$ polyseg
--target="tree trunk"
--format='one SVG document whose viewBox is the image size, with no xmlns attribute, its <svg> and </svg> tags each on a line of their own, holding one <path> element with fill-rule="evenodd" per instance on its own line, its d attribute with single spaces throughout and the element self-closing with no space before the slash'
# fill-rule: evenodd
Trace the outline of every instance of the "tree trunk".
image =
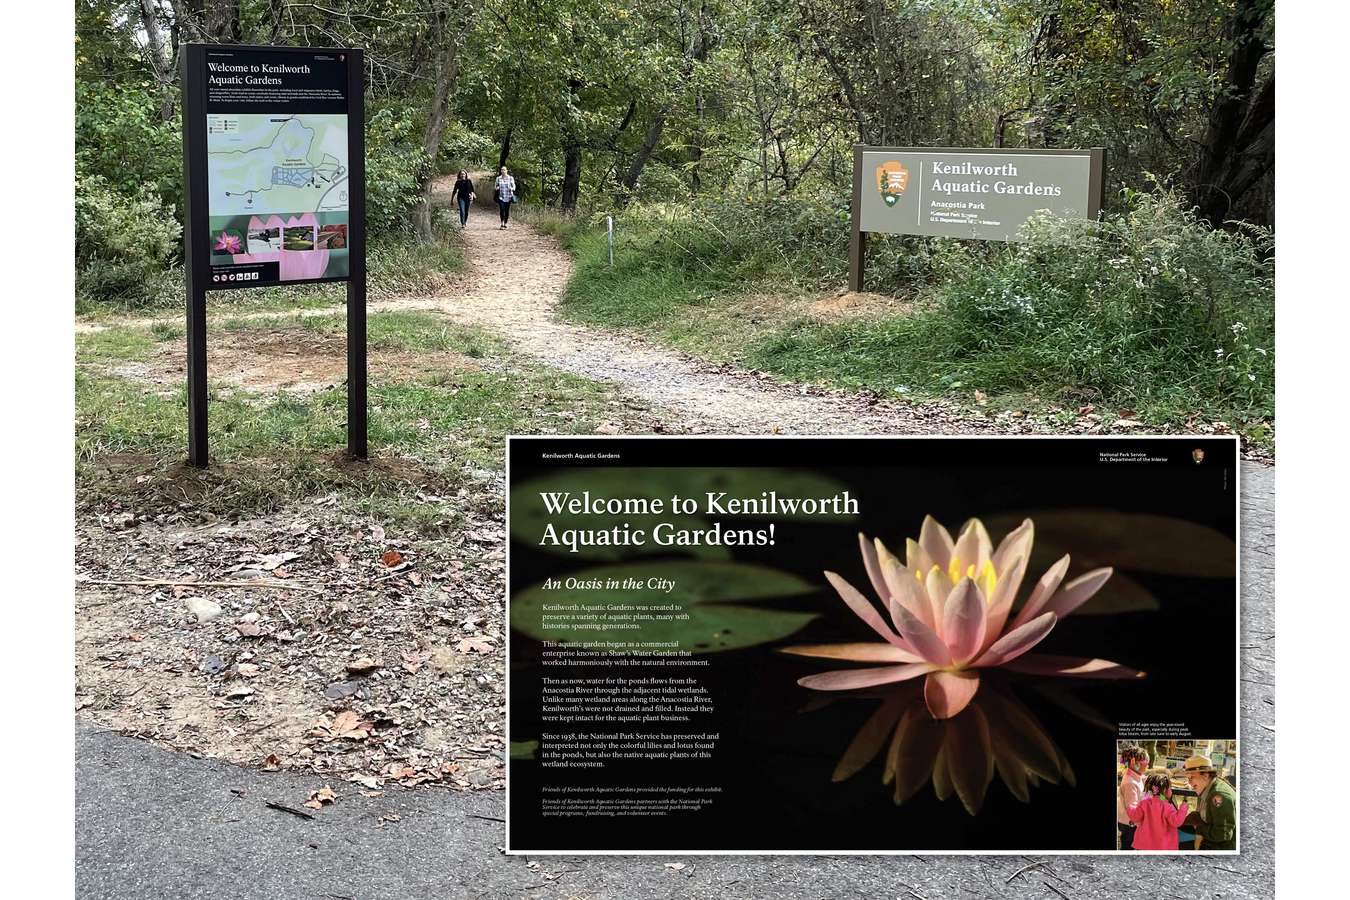
<svg viewBox="0 0 1350 900">
<path fill-rule="evenodd" d="M 458 58 L 453 34 L 445 26 L 445 15 L 442 10 L 433 21 L 433 29 L 438 43 L 444 42 L 437 55 L 436 83 L 424 134 L 423 149 L 429 159 L 420 186 L 421 197 L 414 211 L 414 225 L 417 238 L 423 244 L 433 243 L 431 188 L 437 173 L 436 160 L 449 115 L 449 108 L 457 78 Z"/>
<path fill-rule="evenodd" d="M 621 181 L 620 197 L 616 198 L 622 204 L 633 194 L 640 180 L 642 172 L 660 140 L 668 113 L 666 109 L 662 109 L 657 114 L 646 134 L 642 145 Z"/>
<path fill-rule="evenodd" d="M 501 145 L 497 167 L 498 171 L 507 164 L 511 150 L 513 133 L 515 125 L 511 124 L 507 128 Z"/>
<path fill-rule="evenodd" d="M 1224 221 L 1238 199 L 1274 168 L 1275 134 L 1274 74 L 1257 89 L 1256 84 L 1261 64 L 1269 49 L 1264 43 L 1262 32 L 1272 8 L 1271 0 L 1239 0 L 1228 26 L 1232 42 L 1223 89 L 1210 113 L 1195 171 L 1192 195 L 1199 216 L 1217 227 Z"/>
<path fill-rule="evenodd" d="M 173 118 L 176 74 L 171 53 L 166 50 L 156 10 L 153 6 L 151 0 L 139 0 L 138 8 L 142 29 L 146 37 L 146 52 L 161 94 L 160 105 L 160 116 L 162 121 L 169 121 Z"/>
<path fill-rule="evenodd" d="M 220 43 L 240 43 L 242 36 L 240 13 L 240 0 L 192 0 L 191 7 L 199 29 L 207 40 Z"/>
<path fill-rule="evenodd" d="M 560 200 L 560 209 L 567 214 L 573 214 L 576 210 L 579 193 L 582 165 L 582 151 L 580 130 L 576 118 L 577 98 L 583 82 L 578 78 L 573 77 L 568 79 L 568 92 L 561 118 L 563 139 L 564 169 Z"/>
<path fill-rule="evenodd" d="M 696 73 L 694 92 L 694 108 L 695 116 L 694 131 L 689 144 L 687 155 L 690 166 L 690 181 L 691 193 L 698 194 L 702 187 L 700 167 L 704 152 L 702 147 L 705 136 L 706 103 L 702 86 Z M 706 0 L 700 6 L 698 17 L 698 26 L 697 41 L 693 55 L 694 62 L 700 65 L 706 62 L 711 42 L 707 25 L 708 10 Z"/>
<path fill-rule="evenodd" d="M 561 210 L 568 214 L 574 214 L 577 207 L 582 164 L 582 156 L 580 144 L 573 140 L 569 140 L 564 149 L 564 173 L 560 201 Z"/>
</svg>

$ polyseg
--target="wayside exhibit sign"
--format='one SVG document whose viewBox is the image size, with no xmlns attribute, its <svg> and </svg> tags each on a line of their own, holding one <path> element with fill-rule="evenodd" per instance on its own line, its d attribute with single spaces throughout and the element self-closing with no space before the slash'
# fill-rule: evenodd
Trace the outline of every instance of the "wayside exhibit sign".
<svg viewBox="0 0 1350 900">
<path fill-rule="evenodd" d="M 1092 219 L 1099 214 L 1102 199 L 1104 153 L 1103 149 L 1057 150 L 876 147 L 856 145 L 854 159 L 853 226 L 851 253 L 851 288 L 862 290 L 865 238 L 867 232 L 1004 241 L 1021 241 L 1025 222 L 1037 213 Z"/>
<path fill-rule="evenodd" d="M 1135 820 L 1166 814 L 1173 828 L 1134 849 L 1237 853 L 1239 680 L 1238 443 L 1233 437 L 531 437 L 510 437 L 507 448 L 507 778 L 505 851 L 509 854 L 1113 853 L 1130 849 Z M 1168 795 L 1144 802 L 1143 778 Z"/>
<path fill-rule="evenodd" d="M 366 409 L 365 232 L 363 51 L 359 49 L 187 44 L 183 56 L 183 137 L 186 223 L 184 231 L 187 278 L 189 452 L 193 465 L 207 465 L 205 291 L 337 281 L 347 282 L 348 384 L 348 448 L 354 458 L 366 456 Z"/>
<path fill-rule="evenodd" d="M 200 53 L 205 89 L 206 175 L 208 222 L 204 251 L 210 254 L 209 288 L 229 288 L 294 282 L 345 279 L 349 273 L 350 157 L 348 104 L 349 54 L 340 50 L 204 49 Z"/>
</svg>

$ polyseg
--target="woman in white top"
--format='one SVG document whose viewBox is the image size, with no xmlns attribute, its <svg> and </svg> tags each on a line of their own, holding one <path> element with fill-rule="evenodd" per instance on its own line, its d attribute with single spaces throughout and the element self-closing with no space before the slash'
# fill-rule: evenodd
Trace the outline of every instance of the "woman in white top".
<svg viewBox="0 0 1350 900">
<path fill-rule="evenodd" d="M 514 200 L 516 189 L 515 179 L 509 174 L 507 167 L 503 165 L 500 169 L 499 175 L 495 178 L 495 189 L 494 194 L 498 203 L 501 223 L 500 228 L 505 230 L 508 226 L 511 204 Z"/>
</svg>

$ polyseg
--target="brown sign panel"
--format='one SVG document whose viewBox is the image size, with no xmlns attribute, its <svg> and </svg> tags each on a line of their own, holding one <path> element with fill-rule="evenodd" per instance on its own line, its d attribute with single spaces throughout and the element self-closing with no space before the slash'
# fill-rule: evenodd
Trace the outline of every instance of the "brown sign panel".
<svg viewBox="0 0 1350 900">
<path fill-rule="evenodd" d="M 1008 241 L 1020 240 L 1023 223 L 1040 210 L 1067 217 L 1096 218 L 1101 205 L 1102 150 L 1031 150 L 857 147 L 855 154 L 855 219 L 861 232 L 871 232 Z"/>
</svg>

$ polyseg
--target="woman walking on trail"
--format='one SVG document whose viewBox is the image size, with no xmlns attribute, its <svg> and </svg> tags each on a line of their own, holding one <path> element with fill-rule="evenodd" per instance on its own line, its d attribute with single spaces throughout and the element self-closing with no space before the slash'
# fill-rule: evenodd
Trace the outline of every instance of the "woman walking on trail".
<svg viewBox="0 0 1350 900">
<path fill-rule="evenodd" d="M 466 227 L 471 202 L 476 198 L 473 182 L 465 170 L 459 170 L 452 192 L 452 198 L 456 201 L 462 230 Z"/>
<path fill-rule="evenodd" d="M 495 181 L 494 196 L 498 203 L 501 222 L 500 228 L 505 230 L 508 226 L 511 204 L 515 198 L 516 184 L 514 179 L 509 173 L 507 167 L 503 165 Z"/>
</svg>

